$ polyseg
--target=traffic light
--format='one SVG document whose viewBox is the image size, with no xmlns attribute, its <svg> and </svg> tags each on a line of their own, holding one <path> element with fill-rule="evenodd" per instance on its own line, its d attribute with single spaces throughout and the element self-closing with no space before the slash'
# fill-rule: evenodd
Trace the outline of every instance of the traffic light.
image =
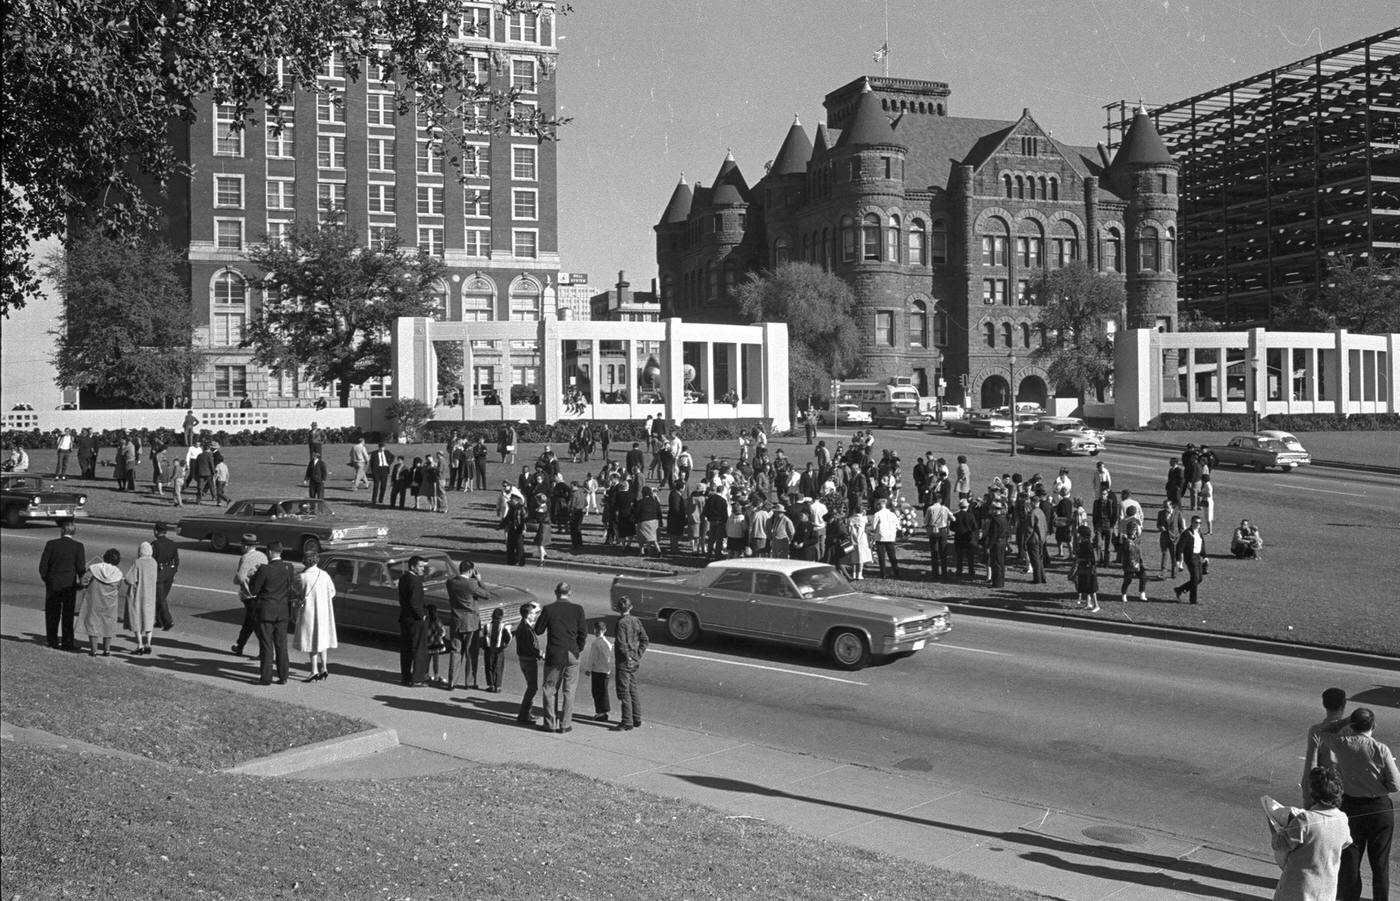
<svg viewBox="0 0 1400 901">
<path fill-rule="evenodd" d="M 841 384 L 839 380 L 832 380 L 830 383 L 830 396 L 833 402 L 839 398 Z"/>
<path fill-rule="evenodd" d="M 963 389 L 965 390 L 969 387 L 970 379 L 968 374 L 965 373 L 960 376 L 960 383 Z"/>
</svg>

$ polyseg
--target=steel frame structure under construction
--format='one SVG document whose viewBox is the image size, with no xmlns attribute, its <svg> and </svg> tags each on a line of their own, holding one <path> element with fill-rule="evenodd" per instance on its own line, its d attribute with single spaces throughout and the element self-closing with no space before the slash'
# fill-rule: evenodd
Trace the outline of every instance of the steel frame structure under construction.
<svg viewBox="0 0 1400 901">
<path fill-rule="evenodd" d="M 1231 325 L 1267 325 L 1286 293 L 1297 290 L 1313 293 L 1326 275 L 1329 256 L 1350 256 L 1358 263 L 1388 263 L 1400 258 L 1400 31 L 1399 27 L 1150 111 L 1159 133 L 1181 168 L 1179 206 L 1179 292 L 1184 306 Z M 1121 100 L 1106 106 L 1109 147 L 1116 147 L 1132 120 L 1133 107 Z"/>
</svg>

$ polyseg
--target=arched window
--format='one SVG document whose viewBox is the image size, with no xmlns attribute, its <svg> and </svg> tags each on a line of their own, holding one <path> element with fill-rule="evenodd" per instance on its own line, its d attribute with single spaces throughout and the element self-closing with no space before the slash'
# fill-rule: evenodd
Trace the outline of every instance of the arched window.
<svg viewBox="0 0 1400 901">
<path fill-rule="evenodd" d="M 987 347 L 991 348 L 995 348 L 996 344 L 996 327 L 994 323 L 989 322 L 984 325 L 984 339 Z"/>
<path fill-rule="evenodd" d="M 935 302 L 935 307 L 933 319 L 934 334 L 933 337 L 935 345 L 939 347 L 946 347 L 948 344 L 948 320 L 947 315 Z"/>
<path fill-rule="evenodd" d="M 1022 347 L 1029 349 L 1032 345 L 1032 326 L 1028 323 L 1021 323 L 1021 329 Z"/>
<path fill-rule="evenodd" d="M 892 215 L 886 234 L 886 240 L 885 257 L 888 261 L 896 263 L 900 262 L 900 250 L 902 235 L 902 224 L 899 215 Z"/>
<path fill-rule="evenodd" d="M 1162 262 L 1164 271 L 1172 272 L 1176 272 L 1176 233 L 1174 228 L 1168 228 L 1163 245 L 1163 249 Z"/>
<path fill-rule="evenodd" d="M 449 290 L 444 282 L 435 282 L 431 287 L 429 296 L 432 304 L 431 314 L 434 319 L 440 321 L 446 321 L 450 318 L 449 303 Z"/>
<path fill-rule="evenodd" d="M 1079 259 L 1079 239 L 1077 227 L 1070 220 L 1060 219 L 1054 225 L 1054 240 L 1055 266 L 1062 268 Z"/>
<path fill-rule="evenodd" d="M 522 278 L 512 284 L 509 293 L 510 321 L 539 321 L 542 317 L 542 291 L 538 283 L 531 279 Z"/>
<path fill-rule="evenodd" d="M 948 256 L 948 231 L 943 219 L 935 219 L 932 225 L 930 247 L 930 259 L 932 263 L 937 264 L 946 263 Z"/>
<path fill-rule="evenodd" d="M 1116 272 L 1123 272 L 1123 245 L 1121 232 L 1115 227 L 1110 227 L 1105 231 L 1103 262 L 1105 271 Z"/>
<path fill-rule="evenodd" d="M 774 266 L 781 265 L 789 260 L 789 241 L 785 238 L 779 238 L 774 242 L 773 256 Z"/>
<path fill-rule="evenodd" d="M 856 258 L 856 250 L 857 240 L 854 222 L 851 216 L 842 216 L 840 230 L 842 247 L 841 258 L 843 262 L 854 262 Z"/>
<path fill-rule="evenodd" d="M 1008 266 L 1008 239 L 1006 223 L 1000 219 L 994 218 L 987 221 L 986 232 L 981 236 L 982 246 L 982 261 L 984 266 Z"/>
<path fill-rule="evenodd" d="M 1159 232 L 1154 226 L 1144 226 L 1139 232 L 1139 271 L 1157 271 L 1159 267 L 1158 248 Z"/>
<path fill-rule="evenodd" d="M 908 238 L 908 262 L 912 265 L 926 266 L 928 262 L 925 246 L 925 225 L 923 219 L 913 218 L 910 222 Z"/>
<path fill-rule="evenodd" d="M 1005 197 L 1009 199 L 1013 197 L 1013 185 L 1012 176 L 1008 174 L 1003 175 L 1004 191 Z"/>
<path fill-rule="evenodd" d="M 1044 253 L 1044 233 L 1041 224 L 1033 219 L 1024 219 L 1019 226 L 1020 234 L 1017 239 L 1017 250 L 1019 263 L 1022 267 L 1033 268 L 1038 268 L 1043 265 Z"/>
<path fill-rule="evenodd" d="M 1013 325 L 1008 322 L 1002 324 L 1001 329 L 1003 346 L 1011 349 L 1013 341 Z"/>
<path fill-rule="evenodd" d="M 1040 192 L 1041 199 L 1049 198 L 1049 194 L 1047 188 L 1047 180 L 1045 176 L 1040 176 L 1039 178 Z"/>
<path fill-rule="evenodd" d="M 1017 199 L 1025 199 L 1025 191 L 1024 178 L 1018 174 L 1015 178 L 1016 194 Z"/>
<path fill-rule="evenodd" d="M 237 271 L 225 270 L 215 276 L 212 286 L 212 305 L 210 335 L 210 344 L 217 346 L 235 346 L 241 342 L 248 319 L 248 294 L 246 281 Z"/>
<path fill-rule="evenodd" d="M 862 229 L 862 259 L 879 261 L 881 252 L 881 225 L 879 216 L 872 213 L 864 215 Z"/>
<path fill-rule="evenodd" d="M 915 300 L 911 305 L 909 317 L 909 342 L 911 346 L 924 347 L 929 346 L 928 335 L 928 315 L 927 306 L 923 300 Z"/>
<path fill-rule="evenodd" d="M 1047 346 L 1048 342 L 1048 328 L 1043 325 L 1037 327 L 1037 346 L 1043 348 Z"/>
<path fill-rule="evenodd" d="M 1027 181 L 1028 199 L 1036 200 L 1036 178 L 1033 176 L 1028 176 Z"/>
<path fill-rule="evenodd" d="M 717 299 L 718 295 L 717 270 L 713 261 L 707 261 L 705 268 L 705 276 L 704 295 L 706 300 L 712 300 Z"/>
</svg>

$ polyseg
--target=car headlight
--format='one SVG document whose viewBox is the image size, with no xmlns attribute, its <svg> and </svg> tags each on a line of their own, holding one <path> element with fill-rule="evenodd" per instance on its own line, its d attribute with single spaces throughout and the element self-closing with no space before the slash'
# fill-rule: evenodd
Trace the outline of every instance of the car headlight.
<svg viewBox="0 0 1400 901">
<path fill-rule="evenodd" d="M 31 500 L 31 505 L 36 506 L 41 505 L 42 501 L 41 497 L 37 496 L 33 496 Z"/>
<path fill-rule="evenodd" d="M 386 537 L 389 533 L 389 529 L 386 527 L 379 527 L 376 531 L 376 535 L 379 537 Z"/>
<path fill-rule="evenodd" d="M 345 535 L 344 530 L 336 529 L 331 532 L 330 538 L 334 541 L 342 540 Z"/>
<path fill-rule="evenodd" d="M 87 500 L 86 495 L 79 495 L 78 502 L 79 506 L 85 505 Z"/>
</svg>

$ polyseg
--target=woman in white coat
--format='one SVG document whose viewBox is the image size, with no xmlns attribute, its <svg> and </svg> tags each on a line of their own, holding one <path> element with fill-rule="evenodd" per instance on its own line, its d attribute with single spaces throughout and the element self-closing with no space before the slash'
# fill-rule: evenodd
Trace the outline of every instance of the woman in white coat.
<svg viewBox="0 0 1400 901">
<path fill-rule="evenodd" d="M 309 655 L 310 676 L 304 681 L 323 681 L 329 677 L 326 655 L 327 650 L 338 647 L 333 602 L 336 592 L 331 576 L 319 567 L 319 554 L 307 553 L 304 557 L 305 568 L 300 576 L 305 604 L 298 618 L 295 640 L 296 647 Z"/>
</svg>

